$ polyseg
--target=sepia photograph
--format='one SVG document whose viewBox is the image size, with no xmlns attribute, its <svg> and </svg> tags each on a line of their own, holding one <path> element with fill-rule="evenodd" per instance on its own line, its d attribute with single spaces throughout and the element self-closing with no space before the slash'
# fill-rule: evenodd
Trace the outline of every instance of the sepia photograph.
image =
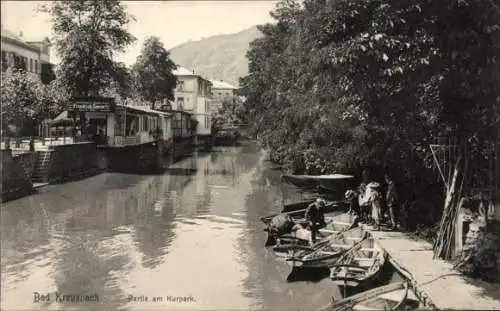
<svg viewBox="0 0 500 311">
<path fill-rule="evenodd" d="M 7 311 L 50 310 L 97 311 L 202 310 L 341 311 L 500 310 L 500 0 L 184 0 L 150 1 L 86 0 L 42 1 L 1 0 L 0 271 L 0 309 Z"/>
</svg>

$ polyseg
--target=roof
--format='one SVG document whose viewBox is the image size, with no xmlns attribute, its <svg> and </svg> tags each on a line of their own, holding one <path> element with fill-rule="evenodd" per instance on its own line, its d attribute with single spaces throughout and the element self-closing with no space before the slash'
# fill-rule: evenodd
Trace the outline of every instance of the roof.
<svg viewBox="0 0 500 311">
<path fill-rule="evenodd" d="M 5 28 L 4 28 L 2 24 L 1 29 L 1 36 L 2 40 L 6 40 L 7 42 L 16 43 L 29 49 L 35 50 L 39 52 L 40 52 L 40 49 L 37 45 L 33 44 L 39 41 L 29 41 L 29 42 L 24 38 Z M 42 40 L 45 41 L 50 42 L 47 37 L 46 39 Z"/>
<path fill-rule="evenodd" d="M 124 105 L 118 104 L 118 106 L 120 106 L 143 112 L 155 114 L 167 116 L 170 116 L 170 114 L 166 112 L 151 109 L 151 107 L 146 105 Z"/>
<path fill-rule="evenodd" d="M 215 89 L 236 89 L 238 88 L 234 86 L 221 80 L 220 81 L 216 80 L 210 80 L 210 81 L 212 84 L 212 88 Z"/>
<path fill-rule="evenodd" d="M 5 37 L 18 41 L 25 43 L 27 42 L 21 37 L 13 32 L 6 29 L 5 29 L 2 24 L 1 31 L 1 37 Z"/>
<path fill-rule="evenodd" d="M 173 71 L 174 75 L 179 76 L 200 76 L 198 75 L 193 73 L 193 71 L 191 71 L 184 67 L 180 66 L 179 65 L 177 69 Z"/>
</svg>

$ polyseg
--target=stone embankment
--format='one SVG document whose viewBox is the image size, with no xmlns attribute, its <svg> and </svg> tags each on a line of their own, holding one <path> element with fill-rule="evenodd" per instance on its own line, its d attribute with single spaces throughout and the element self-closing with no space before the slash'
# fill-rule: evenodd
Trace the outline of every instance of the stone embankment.
<svg viewBox="0 0 500 311">
<path fill-rule="evenodd" d="M 372 231 L 373 235 L 381 246 L 388 252 L 391 262 L 408 276 L 416 288 L 417 295 L 431 307 L 443 310 L 500 310 L 500 284 L 486 282 L 469 278 L 454 270 L 452 263 L 437 259 L 433 259 L 433 248 L 430 243 L 399 232 L 392 232 Z"/>
<path fill-rule="evenodd" d="M 11 150 L 1 150 L 1 159 L 0 174 L 2 178 L 1 200 L 2 202 L 19 198 L 31 194 L 33 191 L 33 185 L 30 179 L 25 172 L 22 163 L 13 157 Z"/>
<path fill-rule="evenodd" d="M 33 193 L 34 189 L 34 185 L 38 186 L 42 184 L 55 183 L 77 180 L 97 174 L 103 171 L 99 155 L 95 143 L 78 143 L 69 145 L 52 146 L 48 149 L 14 155 L 10 150 L 1 150 L 2 158 L 1 170 L 2 182 L 2 188 L 1 195 L 2 201 L 6 201 L 16 199 Z"/>
</svg>

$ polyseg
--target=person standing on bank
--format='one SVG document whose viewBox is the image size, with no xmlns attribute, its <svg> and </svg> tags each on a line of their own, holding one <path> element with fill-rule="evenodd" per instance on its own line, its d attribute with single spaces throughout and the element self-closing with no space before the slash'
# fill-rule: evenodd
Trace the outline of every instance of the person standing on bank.
<svg viewBox="0 0 500 311">
<path fill-rule="evenodd" d="M 379 230 L 380 228 L 381 213 L 382 203 L 382 196 L 380 192 L 380 184 L 376 182 L 372 182 L 368 184 L 368 187 L 370 191 L 369 197 L 369 201 L 371 206 L 372 217 L 374 224 L 374 230 Z"/>
<path fill-rule="evenodd" d="M 368 169 L 364 169 L 362 172 L 362 181 L 358 188 L 358 204 L 360 208 L 361 220 L 368 223 L 371 221 L 370 212 L 370 208 L 369 195 L 370 191 L 366 188 L 370 182 L 370 173 Z"/>
<path fill-rule="evenodd" d="M 326 225 L 324 214 L 325 201 L 319 197 L 315 202 L 311 203 L 307 208 L 305 212 L 305 217 L 308 222 L 310 228 L 311 234 L 311 241 L 313 245 L 316 241 L 316 232 L 321 228 L 325 227 Z"/>
<path fill-rule="evenodd" d="M 385 180 L 387 184 L 386 203 L 390 218 L 391 224 L 391 228 L 393 231 L 396 227 L 395 215 L 394 212 L 395 206 L 397 202 L 397 193 L 396 191 L 394 182 L 389 174 L 386 173 L 384 177 Z"/>
</svg>

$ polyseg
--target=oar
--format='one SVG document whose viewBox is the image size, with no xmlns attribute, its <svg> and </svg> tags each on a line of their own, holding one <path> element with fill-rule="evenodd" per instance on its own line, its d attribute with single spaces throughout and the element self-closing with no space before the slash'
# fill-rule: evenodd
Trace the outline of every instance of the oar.
<svg viewBox="0 0 500 311">
<path fill-rule="evenodd" d="M 306 211 L 306 209 L 299 209 L 301 210 L 297 210 L 288 212 L 284 212 L 277 214 L 270 215 L 265 217 L 260 218 L 262 219 L 271 219 L 279 215 L 284 214 L 288 215 L 301 213 Z"/>
</svg>

